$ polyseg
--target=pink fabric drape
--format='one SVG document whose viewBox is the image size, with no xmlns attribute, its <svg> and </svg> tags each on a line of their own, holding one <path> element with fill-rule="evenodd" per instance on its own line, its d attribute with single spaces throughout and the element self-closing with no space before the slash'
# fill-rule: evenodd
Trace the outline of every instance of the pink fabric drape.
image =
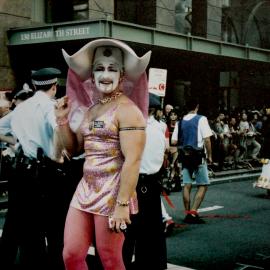
<svg viewBox="0 0 270 270">
<path fill-rule="evenodd" d="M 91 78 L 85 81 L 81 81 L 78 75 L 71 69 L 69 69 L 67 78 L 66 91 L 67 95 L 72 103 L 71 115 L 76 109 L 81 108 L 88 108 L 94 104 L 98 102 L 99 93 L 94 84 Z M 132 81 L 124 76 L 123 80 L 120 87 L 126 96 L 127 96 L 136 104 L 143 114 L 146 120 L 148 113 L 149 97 L 148 90 L 148 84 L 146 72 L 144 72 L 136 81 Z"/>
</svg>

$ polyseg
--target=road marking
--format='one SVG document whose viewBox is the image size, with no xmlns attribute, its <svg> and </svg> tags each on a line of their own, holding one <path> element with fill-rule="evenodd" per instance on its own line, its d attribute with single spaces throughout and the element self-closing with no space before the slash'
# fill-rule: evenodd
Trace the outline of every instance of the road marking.
<svg viewBox="0 0 270 270">
<path fill-rule="evenodd" d="M 198 212 L 204 212 L 211 211 L 219 209 L 224 208 L 224 206 L 214 206 L 210 207 L 202 208 L 198 209 Z"/>
<path fill-rule="evenodd" d="M 239 263 L 235 263 L 241 267 L 240 270 L 245 269 L 249 269 L 247 268 L 254 269 L 266 269 L 258 266 L 245 264 Z"/>
<path fill-rule="evenodd" d="M 181 266 L 174 265 L 169 263 L 167 263 L 167 267 L 169 267 L 166 269 L 171 270 L 194 270 L 194 269 Z"/>
</svg>

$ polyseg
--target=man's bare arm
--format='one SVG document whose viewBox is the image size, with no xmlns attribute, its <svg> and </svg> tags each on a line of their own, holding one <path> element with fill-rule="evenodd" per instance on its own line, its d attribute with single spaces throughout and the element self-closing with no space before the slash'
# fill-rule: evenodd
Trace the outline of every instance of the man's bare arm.
<svg viewBox="0 0 270 270">
<path fill-rule="evenodd" d="M 211 141 L 210 137 L 206 137 L 208 138 L 204 138 L 204 143 L 206 150 L 207 154 L 207 158 L 210 163 L 212 163 L 212 152 Z"/>
</svg>

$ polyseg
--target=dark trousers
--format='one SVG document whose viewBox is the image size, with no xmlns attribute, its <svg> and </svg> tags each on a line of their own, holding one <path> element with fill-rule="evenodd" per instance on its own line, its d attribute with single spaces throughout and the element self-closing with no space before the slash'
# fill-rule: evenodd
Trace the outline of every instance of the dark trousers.
<svg viewBox="0 0 270 270">
<path fill-rule="evenodd" d="M 160 190 L 159 178 L 159 174 L 148 175 L 140 174 L 136 190 L 137 192 L 139 208 L 139 214 L 132 216 L 132 224 L 128 226 L 125 236 L 125 240 L 123 248 L 123 256 L 126 267 L 127 270 L 132 269 L 141 269 L 139 270 L 154 269 L 158 270 L 167 269 L 167 263 L 166 240 L 164 233 L 162 220 Z M 135 252 L 135 264 L 131 263 L 133 252 Z"/>
<path fill-rule="evenodd" d="M 63 164 L 59 164 L 47 159 L 40 165 L 33 163 L 27 165 L 27 162 L 17 163 L 13 175 L 9 180 L 9 187 L 8 210 L 3 230 L 0 246 L 0 261 L 1 269 L 6 270 L 12 270 L 16 261 L 22 269 L 64 269 L 62 256 L 64 227 L 66 215 L 72 195 L 82 174 L 82 161 L 68 161 Z"/>
</svg>

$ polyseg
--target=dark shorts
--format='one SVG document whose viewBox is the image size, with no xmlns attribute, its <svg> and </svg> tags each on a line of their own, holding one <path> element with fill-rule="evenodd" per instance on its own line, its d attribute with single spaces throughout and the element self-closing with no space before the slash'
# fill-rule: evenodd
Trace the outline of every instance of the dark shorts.
<svg viewBox="0 0 270 270">
<path fill-rule="evenodd" d="M 197 171 L 192 174 L 192 177 L 189 172 L 186 168 L 184 168 L 182 169 L 183 177 L 183 184 L 193 184 L 194 182 L 195 181 L 197 185 L 208 185 L 210 184 L 210 180 L 209 180 L 207 164 L 205 163 L 200 165 Z"/>
</svg>

